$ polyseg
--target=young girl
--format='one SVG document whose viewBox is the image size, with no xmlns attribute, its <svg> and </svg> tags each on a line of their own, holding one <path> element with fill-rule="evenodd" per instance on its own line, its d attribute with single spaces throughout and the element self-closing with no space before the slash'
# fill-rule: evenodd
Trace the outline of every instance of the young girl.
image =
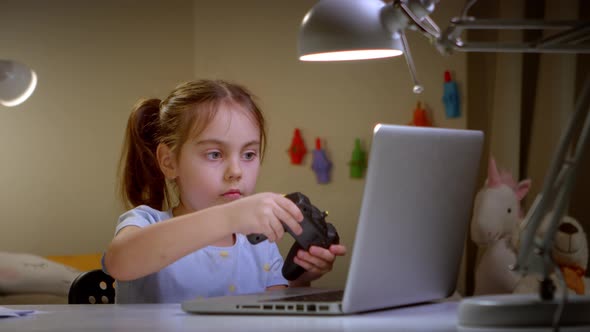
<svg viewBox="0 0 590 332">
<path fill-rule="evenodd" d="M 345 255 L 346 247 L 336 244 L 329 248 L 311 247 L 308 252 L 300 251 L 293 261 L 307 271 L 295 281 L 287 282 L 281 274 L 283 261 L 275 242 L 284 236 L 283 223 L 297 234 L 301 233 L 302 214 L 296 205 L 282 195 L 274 193 L 253 194 L 266 139 L 264 119 L 252 96 L 244 87 L 224 81 L 203 80 L 180 84 L 163 102 L 157 99 L 141 100 L 135 107 L 128 121 L 126 139 L 121 160 L 121 193 L 126 204 L 135 207 L 121 216 L 114 237 L 103 258 L 103 269 L 117 280 L 116 302 L 124 303 L 180 302 L 201 296 L 207 297 L 258 292 L 286 287 L 309 286 L 311 282 L 331 270 L 336 256 Z M 252 246 L 244 236 L 252 233 L 265 234 L 269 240 Z M 177 197 L 178 203 L 172 206 L 172 197 Z"/>
</svg>

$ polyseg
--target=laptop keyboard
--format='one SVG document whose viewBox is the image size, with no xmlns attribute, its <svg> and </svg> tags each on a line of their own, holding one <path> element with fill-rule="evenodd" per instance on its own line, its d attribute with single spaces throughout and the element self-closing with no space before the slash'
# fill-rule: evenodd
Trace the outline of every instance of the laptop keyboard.
<svg viewBox="0 0 590 332">
<path fill-rule="evenodd" d="M 343 295 L 343 290 L 336 290 L 338 291 L 333 291 L 317 293 L 302 295 L 286 297 L 275 299 L 269 300 L 264 301 L 266 302 L 278 302 L 276 301 L 284 302 L 338 302 L 342 301 Z"/>
</svg>

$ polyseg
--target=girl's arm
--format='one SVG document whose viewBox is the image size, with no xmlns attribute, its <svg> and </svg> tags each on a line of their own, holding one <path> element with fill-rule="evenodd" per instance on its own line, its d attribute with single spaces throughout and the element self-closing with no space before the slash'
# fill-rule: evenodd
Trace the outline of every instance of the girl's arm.
<svg viewBox="0 0 590 332">
<path fill-rule="evenodd" d="M 117 280 L 123 281 L 136 279 L 158 271 L 188 254 L 226 237 L 232 233 L 232 226 L 224 216 L 220 208 L 213 207 L 197 212 L 184 215 L 144 227 L 128 226 L 120 230 L 110 244 L 105 254 L 104 262 L 107 272 Z"/>
<path fill-rule="evenodd" d="M 264 193 L 246 197 L 230 203 L 215 206 L 199 211 L 187 214 L 141 228 L 136 226 L 127 226 L 119 231 L 109 246 L 105 254 L 104 263 L 107 272 L 116 279 L 122 281 L 133 280 L 158 271 L 188 254 L 220 240 L 234 233 L 250 234 L 255 233 L 264 234 L 271 241 L 275 241 L 281 238 L 285 232 L 281 221 L 297 234 L 303 232 L 300 223 L 303 217 L 299 209 L 293 202 L 279 194 Z"/>
</svg>

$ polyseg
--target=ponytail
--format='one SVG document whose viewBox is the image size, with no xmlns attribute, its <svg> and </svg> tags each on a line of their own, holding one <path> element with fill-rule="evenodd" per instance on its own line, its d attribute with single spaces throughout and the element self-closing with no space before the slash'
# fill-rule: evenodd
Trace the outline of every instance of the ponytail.
<svg viewBox="0 0 590 332">
<path fill-rule="evenodd" d="M 159 141 L 159 127 L 160 99 L 144 99 L 135 104 L 128 120 L 123 148 L 119 165 L 120 193 L 121 199 L 127 207 L 134 207 L 140 205 L 147 205 L 155 209 L 162 210 L 168 199 L 166 192 L 166 181 L 157 161 L 156 151 Z"/>
</svg>

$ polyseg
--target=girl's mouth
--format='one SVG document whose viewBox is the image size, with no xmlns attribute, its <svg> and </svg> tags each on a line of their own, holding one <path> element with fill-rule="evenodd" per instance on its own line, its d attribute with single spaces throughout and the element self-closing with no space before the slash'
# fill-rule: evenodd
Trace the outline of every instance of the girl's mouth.
<svg viewBox="0 0 590 332">
<path fill-rule="evenodd" d="M 238 190 L 230 190 L 226 192 L 225 192 L 222 196 L 226 198 L 232 199 L 236 199 L 241 197 L 241 192 Z"/>
</svg>

